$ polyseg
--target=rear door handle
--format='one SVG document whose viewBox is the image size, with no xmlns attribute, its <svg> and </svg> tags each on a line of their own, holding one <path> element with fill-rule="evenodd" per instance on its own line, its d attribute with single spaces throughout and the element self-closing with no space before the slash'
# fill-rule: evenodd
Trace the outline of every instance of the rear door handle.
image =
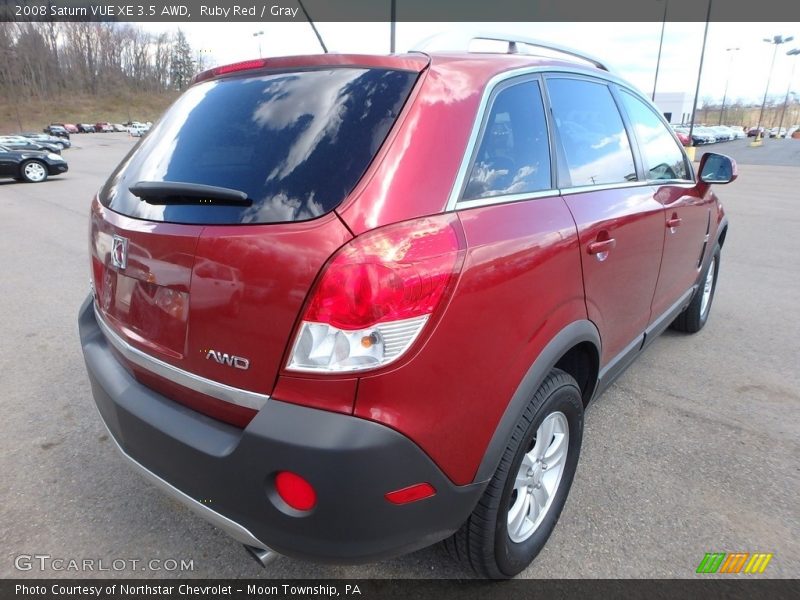
<svg viewBox="0 0 800 600">
<path fill-rule="evenodd" d="M 676 216 L 671 218 L 666 221 L 666 226 L 671 229 L 680 226 L 682 222 L 682 219 Z"/>
<path fill-rule="evenodd" d="M 612 249 L 616 246 L 616 241 L 613 237 L 609 239 L 600 241 L 596 241 L 589 244 L 587 250 L 590 255 L 595 255 L 607 252 Z"/>
</svg>

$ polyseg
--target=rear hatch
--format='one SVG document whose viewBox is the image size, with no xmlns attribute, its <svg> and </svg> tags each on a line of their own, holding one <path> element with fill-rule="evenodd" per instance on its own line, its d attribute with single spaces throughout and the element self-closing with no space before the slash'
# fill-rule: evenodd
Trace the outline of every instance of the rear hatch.
<svg viewBox="0 0 800 600">
<path fill-rule="evenodd" d="M 217 418 L 244 426 L 259 407 L 258 399 L 271 393 L 302 304 L 318 273 L 332 253 L 352 236 L 333 211 L 356 185 L 382 145 L 410 93 L 421 68 L 324 66 L 243 71 L 199 83 L 189 89 L 111 175 L 92 206 L 91 250 L 97 314 L 122 358 L 139 380 L 171 398 Z"/>
</svg>

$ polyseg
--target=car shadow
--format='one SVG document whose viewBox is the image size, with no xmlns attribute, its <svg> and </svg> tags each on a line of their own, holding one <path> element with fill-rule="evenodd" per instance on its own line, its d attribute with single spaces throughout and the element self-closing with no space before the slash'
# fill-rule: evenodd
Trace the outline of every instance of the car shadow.
<svg viewBox="0 0 800 600">
<path fill-rule="evenodd" d="M 38 184 L 30 184 L 26 182 L 22 181 L 18 181 L 14 179 L 0 179 L 0 187 L 8 185 L 20 184 L 21 185 L 39 185 L 53 183 L 59 181 L 59 179 L 55 179 L 48 176 L 48 179 L 43 182 L 39 182 Z"/>
</svg>

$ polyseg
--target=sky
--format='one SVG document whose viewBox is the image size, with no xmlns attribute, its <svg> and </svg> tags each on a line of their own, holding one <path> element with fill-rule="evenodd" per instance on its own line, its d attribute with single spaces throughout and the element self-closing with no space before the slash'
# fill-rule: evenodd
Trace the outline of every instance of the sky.
<svg viewBox="0 0 800 600">
<path fill-rule="evenodd" d="M 521 35 L 570 47 L 593 55 L 607 62 L 618 75 L 632 83 L 648 95 L 652 93 L 662 23 L 494 23 L 484 27 L 474 23 L 397 23 L 396 44 L 398 52 L 408 51 L 421 41 L 435 34 L 449 32 L 487 31 Z M 767 84 L 767 78 L 775 46 L 762 40 L 777 35 L 794 36 L 795 40 L 778 47 L 768 93 L 783 100 L 790 82 L 791 63 L 800 61 L 800 57 L 785 56 L 786 51 L 800 47 L 800 23 L 726 23 L 712 22 L 709 26 L 699 97 L 720 101 L 728 82 L 728 100 L 761 101 Z M 310 26 L 306 23 L 221 23 L 180 24 L 194 49 L 201 49 L 212 66 L 258 57 L 260 52 L 264 57 L 322 52 Z M 657 92 L 685 92 L 693 97 L 696 83 L 705 23 L 667 22 L 665 29 Z M 353 53 L 389 53 L 389 23 L 322 23 L 315 24 L 330 51 Z M 154 31 L 175 30 L 176 23 L 141 23 L 142 27 Z M 790 89 L 800 95 L 800 64 L 796 66 Z"/>
</svg>

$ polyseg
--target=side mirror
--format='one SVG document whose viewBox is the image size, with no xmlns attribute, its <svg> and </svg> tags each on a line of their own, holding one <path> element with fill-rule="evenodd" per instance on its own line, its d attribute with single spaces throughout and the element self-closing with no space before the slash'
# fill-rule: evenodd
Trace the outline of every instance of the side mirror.
<svg viewBox="0 0 800 600">
<path fill-rule="evenodd" d="M 738 169 L 735 160 L 725 155 L 707 152 L 703 155 L 699 163 L 700 180 L 705 183 L 710 184 L 726 184 L 735 180 L 738 176 Z"/>
</svg>

